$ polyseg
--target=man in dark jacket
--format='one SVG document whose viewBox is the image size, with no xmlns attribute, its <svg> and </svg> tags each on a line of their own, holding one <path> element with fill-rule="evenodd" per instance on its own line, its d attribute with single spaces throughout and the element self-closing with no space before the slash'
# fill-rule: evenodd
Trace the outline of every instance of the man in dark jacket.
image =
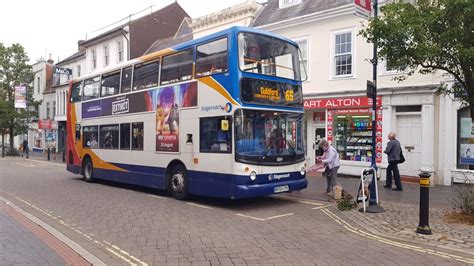
<svg viewBox="0 0 474 266">
<path fill-rule="evenodd" d="M 22 151 L 25 155 L 28 160 L 29 156 L 29 145 L 27 140 L 25 139 L 24 139 L 22 144 L 23 148 L 23 151 Z"/>
<path fill-rule="evenodd" d="M 392 188 L 392 172 L 396 186 L 393 190 L 401 191 L 403 190 L 402 186 L 401 181 L 398 165 L 400 158 L 401 146 L 398 140 L 396 140 L 396 133 L 390 132 L 388 136 L 389 141 L 386 148 L 384 152 L 387 154 L 389 164 L 387 168 L 386 177 L 386 183 L 385 188 Z"/>
</svg>

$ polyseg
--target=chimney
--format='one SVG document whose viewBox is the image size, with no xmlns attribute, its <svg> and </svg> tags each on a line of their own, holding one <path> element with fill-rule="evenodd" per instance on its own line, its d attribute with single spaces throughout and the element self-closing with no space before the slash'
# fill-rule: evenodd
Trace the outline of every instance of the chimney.
<svg viewBox="0 0 474 266">
<path fill-rule="evenodd" d="M 86 41 L 82 40 L 79 40 L 78 43 L 78 51 L 83 51 L 87 48 L 83 46 L 83 43 Z"/>
<path fill-rule="evenodd" d="M 49 60 L 48 58 L 47 63 L 52 64 L 54 64 L 54 60 L 52 59 L 52 55 L 50 52 L 49 56 Z"/>
</svg>

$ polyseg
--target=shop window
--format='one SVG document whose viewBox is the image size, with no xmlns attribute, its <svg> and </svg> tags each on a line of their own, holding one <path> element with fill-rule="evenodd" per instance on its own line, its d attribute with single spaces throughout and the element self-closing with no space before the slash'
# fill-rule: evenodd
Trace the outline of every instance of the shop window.
<svg viewBox="0 0 474 266">
<path fill-rule="evenodd" d="M 85 80 L 84 82 L 83 95 L 83 101 L 93 99 L 100 97 L 99 96 L 100 78 L 99 76 L 97 77 Z"/>
<path fill-rule="evenodd" d="M 90 148 L 94 149 L 98 148 L 98 126 L 84 126 L 83 129 L 83 147 L 86 148 Z"/>
<path fill-rule="evenodd" d="M 161 85 L 164 85 L 192 79 L 193 63 L 193 51 L 194 50 L 190 49 L 185 51 L 166 56 L 163 59 L 161 74 Z"/>
<path fill-rule="evenodd" d="M 127 150 L 131 149 L 130 148 L 130 124 L 128 123 L 124 124 L 120 124 L 120 149 Z"/>
<path fill-rule="evenodd" d="M 217 73 L 227 72 L 228 68 L 227 59 L 227 38 L 219 40 L 202 45 L 197 47 L 196 58 L 196 77 L 201 77 Z"/>
<path fill-rule="evenodd" d="M 143 122 L 134 122 L 136 123 L 132 123 L 132 149 L 135 150 L 143 150 L 144 132 L 144 126 Z"/>
<path fill-rule="evenodd" d="M 102 76 L 101 93 L 101 97 L 107 96 L 114 95 L 119 93 L 120 83 L 120 71 L 113 73 L 105 74 Z"/>
<path fill-rule="evenodd" d="M 119 125 L 115 124 L 116 125 L 101 125 L 100 128 L 100 139 L 99 144 L 100 142 L 100 148 L 105 149 L 118 149 L 119 135 Z"/>
<path fill-rule="evenodd" d="M 223 153 L 231 153 L 232 148 L 231 147 L 232 142 L 231 131 L 231 122 L 230 118 L 224 117 L 213 117 L 209 118 L 200 118 L 200 152 Z"/>
<path fill-rule="evenodd" d="M 132 67 L 127 67 L 122 70 L 121 90 L 122 93 L 129 92 L 131 91 L 131 83 L 132 71 Z"/>
<path fill-rule="evenodd" d="M 133 90 L 139 90 L 152 87 L 156 87 L 158 84 L 159 60 L 154 62 L 145 64 L 134 65 L 133 84 Z"/>
<path fill-rule="evenodd" d="M 457 151 L 457 169 L 465 169 L 474 170 L 474 130 L 472 120 L 470 114 L 470 106 L 462 108 L 458 112 L 458 122 Z"/>
<path fill-rule="evenodd" d="M 368 114 L 362 114 L 358 115 L 336 115 L 333 123 L 335 123 L 335 147 L 339 154 L 340 159 L 344 160 L 357 161 L 370 162 L 372 155 L 372 125 L 371 116 Z"/>
</svg>

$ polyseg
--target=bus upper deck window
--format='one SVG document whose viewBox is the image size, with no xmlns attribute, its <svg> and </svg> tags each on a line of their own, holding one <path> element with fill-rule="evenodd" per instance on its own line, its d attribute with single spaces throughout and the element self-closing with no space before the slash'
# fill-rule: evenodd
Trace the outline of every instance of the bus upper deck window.
<svg viewBox="0 0 474 266">
<path fill-rule="evenodd" d="M 204 45 L 197 46 L 196 55 L 196 78 L 201 77 L 213 74 L 227 72 L 228 68 L 227 57 L 227 37 L 219 40 L 204 44 Z"/>
</svg>

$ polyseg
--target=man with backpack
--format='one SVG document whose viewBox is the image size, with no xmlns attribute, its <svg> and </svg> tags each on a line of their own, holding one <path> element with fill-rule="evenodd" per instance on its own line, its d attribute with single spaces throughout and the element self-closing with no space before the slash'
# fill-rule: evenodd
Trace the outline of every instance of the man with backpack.
<svg viewBox="0 0 474 266">
<path fill-rule="evenodd" d="M 389 141 L 384 152 L 387 154 L 389 164 L 387 168 L 386 177 L 386 184 L 384 187 L 388 189 L 392 188 L 392 173 L 395 182 L 396 188 L 393 188 L 393 190 L 399 191 L 403 190 L 401 182 L 400 173 L 399 174 L 398 164 L 404 162 L 404 158 L 401 162 L 401 158 L 403 157 L 400 142 L 396 138 L 396 133 L 390 132 L 388 136 Z"/>
</svg>

